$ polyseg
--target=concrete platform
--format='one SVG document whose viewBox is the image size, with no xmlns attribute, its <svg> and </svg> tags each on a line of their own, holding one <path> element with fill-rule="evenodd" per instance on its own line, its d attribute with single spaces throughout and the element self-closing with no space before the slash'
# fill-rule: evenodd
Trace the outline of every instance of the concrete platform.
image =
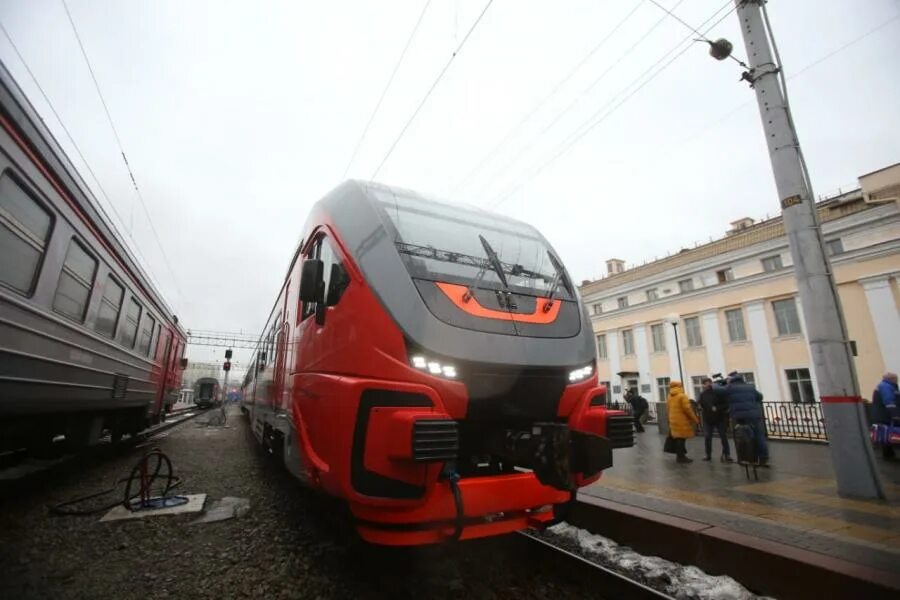
<svg viewBox="0 0 900 600">
<path fill-rule="evenodd" d="M 742 466 L 718 462 L 717 454 L 722 450 L 718 440 L 714 442 L 715 461 L 707 463 L 700 460 L 703 455 L 703 438 L 688 440 L 688 453 L 695 461 L 690 464 L 676 464 L 673 456 L 662 452 L 664 437 L 651 425 L 644 434 L 638 434 L 635 448 L 614 451 L 614 468 L 606 472 L 600 482 L 582 490 L 582 494 L 685 519 L 735 532 L 819 553 L 890 572 L 900 572 L 900 464 L 877 459 L 889 494 L 887 501 L 871 501 L 838 497 L 828 446 L 823 444 L 770 441 L 771 469 L 759 469 L 759 481 L 747 480 Z"/>
</svg>

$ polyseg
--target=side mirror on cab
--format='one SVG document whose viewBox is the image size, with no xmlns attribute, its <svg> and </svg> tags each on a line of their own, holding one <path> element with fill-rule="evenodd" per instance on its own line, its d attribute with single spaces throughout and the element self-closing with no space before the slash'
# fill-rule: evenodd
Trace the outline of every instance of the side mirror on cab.
<svg viewBox="0 0 900 600">
<path fill-rule="evenodd" d="M 301 279 L 299 293 L 301 302 L 322 302 L 324 294 L 322 289 L 323 285 L 324 268 L 323 261 L 316 259 L 308 259 L 303 262 L 301 273 Z"/>
</svg>

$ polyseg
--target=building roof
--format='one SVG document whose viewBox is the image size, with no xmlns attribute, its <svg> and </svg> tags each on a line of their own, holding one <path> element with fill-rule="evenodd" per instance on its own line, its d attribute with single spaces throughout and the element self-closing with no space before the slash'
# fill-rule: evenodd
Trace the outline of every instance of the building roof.
<svg viewBox="0 0 900 600">
<path fill-rule="evenodd" d="M 584 284 L 580 288 L 582 296 L 593 294 L 676 268 L 687 264 L 770 240 L 785 236 L 783 221 L 781 216 L 777 216 L 728 234 L 723 238 L 688 249 L 684 249 L 673 255 Z M 818 217 L 821 223 L 832 221 L 847 215 L 874 208 L 875 206 L 865 203 L 860 188 L 817 202 Z"/>
</svg>

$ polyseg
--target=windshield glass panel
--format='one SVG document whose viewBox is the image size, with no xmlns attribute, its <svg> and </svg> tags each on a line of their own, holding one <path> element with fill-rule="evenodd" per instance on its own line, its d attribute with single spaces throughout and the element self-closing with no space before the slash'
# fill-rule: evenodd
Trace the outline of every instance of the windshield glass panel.
<svg viewBox="0 0 900 600">
<path fill-rule="evenodd" d="M 497 255 L 510 288 L 518 292 L 545 296 L 550 291 L 556 271 L 548 255 L 549 248 L 538 232 L 531 226 L 496 215 L 465 207 L 443 204 L 389 189 L 371 188 L 394 228 L 395 244 L 411 274 L 419 278 L 470 284 L 481 275 L 479 287 L 501 289 L 503 285 L 487 254 L 479 236 L 483 236 Z M 568 297 L 564 285 L 560 285 L 556 296 Z"/>
</svg>

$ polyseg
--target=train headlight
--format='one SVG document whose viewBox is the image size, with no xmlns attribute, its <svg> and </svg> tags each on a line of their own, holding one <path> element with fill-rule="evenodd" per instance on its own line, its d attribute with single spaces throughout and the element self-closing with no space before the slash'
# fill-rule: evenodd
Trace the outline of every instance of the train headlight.
<svg viewBox="0 0 900 600">
<path fill-rule="evenodd" d="M 593 364 L 589 364 L 585 366 L 574 370 L 569 373 L 569 381 L 573 383 L 584 380 L 590 376 L 593 372 Z"/>
<path fill-rule="evenodd" d="M 441 376 L 450 379 L 455 379 L 457 376 L 457 371 L 454 365 L 444 362 L 440 362 L 436 360 L 432 360 L 423 355 L 412 355 L 410 361 L 412 366 L 419 370 L 425 371 L 433 375 Z"/>
</svg>

